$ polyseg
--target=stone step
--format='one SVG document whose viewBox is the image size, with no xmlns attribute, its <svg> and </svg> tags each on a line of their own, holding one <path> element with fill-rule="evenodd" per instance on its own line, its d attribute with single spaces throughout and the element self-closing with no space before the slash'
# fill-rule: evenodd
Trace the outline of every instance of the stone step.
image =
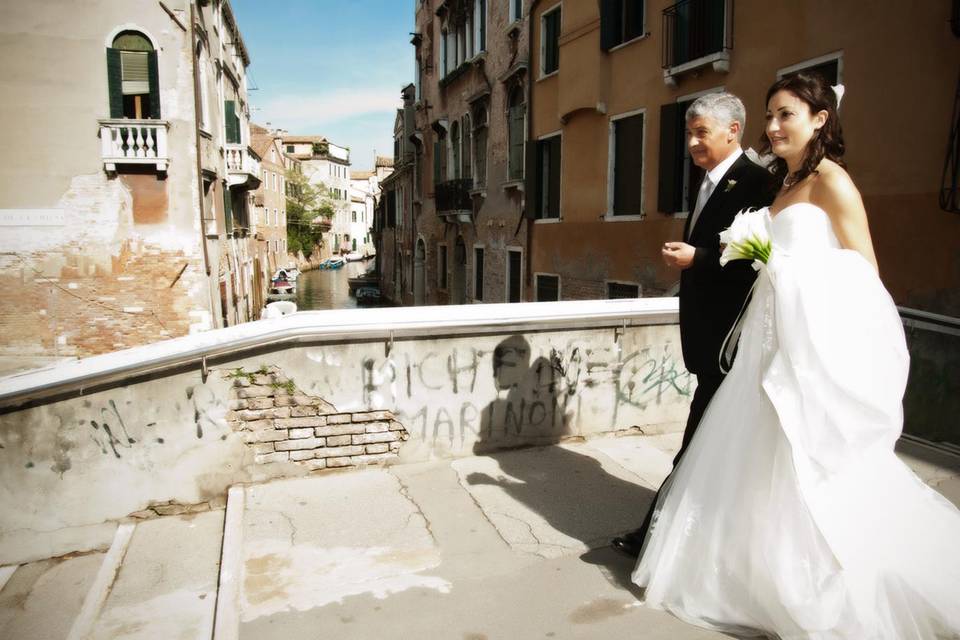
<svg viewBox="0 0 960 640">
<path fill-rule="evenodd" d="M 75 640 L 159 640 L 173 638 L 212 638 L 216 601 L 224 512 L 216 511 L 160 518 L 137 524 L 117 572 L 93 618 L 88 630 L 81 630 Z"/>
</svg>

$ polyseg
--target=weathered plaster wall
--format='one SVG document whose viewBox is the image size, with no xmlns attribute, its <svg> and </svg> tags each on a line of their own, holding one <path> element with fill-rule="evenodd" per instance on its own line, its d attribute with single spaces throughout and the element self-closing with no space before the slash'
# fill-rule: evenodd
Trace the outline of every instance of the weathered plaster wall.
<svg viewBox="0 0 960 640">
<path fill-rule="evenodd" d="M 60 554 L 108 541 L 90 533 L 106 522 L 122 519 L 152 506 L 193 505 L 220 499 L 231 484 L 306 473 L 312 468 L 330 466 L 329 460 L 357 456 L 350 464 L 376 462 L 397 450 L 402 459 L 468 455 L 484 449 L 539 443 L 635 428 L 654 433 L 679 428 L 685 417 L 694 379 L 682 367 L 676 326 L 629 327 L 619 340 L 613 329 L 586 330 L 396 341 L 388 354 L 383 342 L 335 344 L 287 349 L 215 365 L 204 383 L 199 371 L 178 373 L 0 415 L 0 564 Z M 266 381 L 248 377 L 259 370 L 277 376 Z M 403 438 L 389 434 L 407 432 L 410 440 L 398 447 Z M 267 452 L 262 444 L 287 442 Z M 311 438 L 309 448 L 294 441 Z M 264 439 L 256 434 L 282 434 Z"/>
</svg>

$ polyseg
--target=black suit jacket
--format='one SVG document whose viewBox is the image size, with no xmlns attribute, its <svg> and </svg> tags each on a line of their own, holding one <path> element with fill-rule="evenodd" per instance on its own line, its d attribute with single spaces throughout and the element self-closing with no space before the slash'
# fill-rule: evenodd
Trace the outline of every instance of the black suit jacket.
<svg viewBox="0 0 960 640">
<path fill-rule="evenodd" d="M 750 263 L 746 260 L 734 261 L 722 268 L 719 263 L 720 252 L 719 233 L 730 226 L 737 212 L 748 207 L 760 207 L 769 205 L 773 199 L 769 172 L 741 155 L 719 182 L 701 212 L 691 233 L 689 216 L 684 229 L 684 240 L 696 248 L 694 262 L 682 271 L 679 297 L 681 338 L 684 361 L 687 370 L 696 375 L 722 375 L 719 365 L 719 356 L 723 341 L 737 317 L 756 275 Z"/>
</svg>

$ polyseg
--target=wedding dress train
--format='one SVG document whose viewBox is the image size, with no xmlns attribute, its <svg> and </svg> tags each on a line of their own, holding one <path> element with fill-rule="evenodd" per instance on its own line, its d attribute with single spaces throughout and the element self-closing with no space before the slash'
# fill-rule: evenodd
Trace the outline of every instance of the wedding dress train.
<svg viewBox="0 0 960 640">
<path fill-rule="evenodd" d="M 645 604 L 669 611 L 692 624 L 740 635 L 763 635 L 782 638 L 872 640 L 960 638 L 960 510 L 920 480 L 893 453 L 902 425 L 902 400 L 909 364 L 901 321 L 893 302 L 870 264 L 857 252 L 842 249 L 825 211 L 809 203 L 797 203 L 766 219 L 775 246 L 769 263 L 762 267 L 745 318 L 735 363 L 703 417 L 697 433 L 662 493 L 632 580 L 645 589 Z"/>
</svg>

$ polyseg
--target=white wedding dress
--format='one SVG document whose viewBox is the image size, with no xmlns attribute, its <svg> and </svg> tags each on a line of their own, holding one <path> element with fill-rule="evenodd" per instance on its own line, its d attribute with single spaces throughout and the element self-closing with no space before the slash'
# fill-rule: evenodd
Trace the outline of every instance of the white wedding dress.
<svg viewBox="0 0 960 640">
<path fill-rule="evenodd" d="M 663 490 L 632 580 L 645 589 L 645 604 L 669 611 L 691 624 L 739 635 L 805 639 L 881 640 L 960 638 L 960 511 L 919 479 L 893 453 L 902 425 L 902 403 L 909 363 L 902 325 L 894 304 L 870 264 L 858 252 L 842 249 L 825 211 L 809 203 L 797 203 L 766 219 L 775 246 L 768 265 L 761 267 L 751 302 L 748 306 L 735 362 L 705 413 L 694 439 Z"/>
</svg>

